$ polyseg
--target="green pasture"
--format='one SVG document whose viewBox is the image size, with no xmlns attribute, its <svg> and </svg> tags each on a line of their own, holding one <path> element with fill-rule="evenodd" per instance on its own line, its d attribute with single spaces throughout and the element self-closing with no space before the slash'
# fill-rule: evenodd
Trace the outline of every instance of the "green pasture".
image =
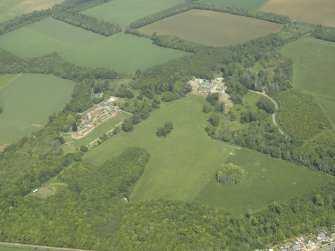
<svg viewBox="0 0 335 251">
<path fill-rule="evenodd" d="M 135 126 L 133 133 L 120 133 L 95 148 L 91 151 L 85 154 L 84 160 L 89 161 L 98 165 L 122 152 L 126 148 L 132 146 L 137 146 L 146 149 L 151 155 L 150 161 L 146 167 L 145 172 L 137 183 L 131 196 L 131 201 L 139 201 L 161 199 L 192 201 L 197 195 L 207 184 L 211 175 L 217 168 L 220 164 L 224 162 L 231 152 L 235 151 L 235 147 L 211 139 L 206 133 L 204 129 L 207 123 L 208 114 L 202 112 L 203 97 L 195 96 L 190 96 L 174 102 L 162 104 L 161 108 L 152 112 L 148 119 Z M 156 129 L 164 124 L 163 123 L 167 121 L 173 122 L 174 130 L 166 137 L 156 137 Z"/>
<path fill-rule="evenodd" d="M 204 10 L 192 10 L 166 18 L 143 27 L 138 30 L 144 33 L 150 35 L 155 32 L 160 35 L 170 35 L 179 37 L 183 39 L 212 46 L 227 46 L 238 43 L 242 43 L 280 30 L 282 26 L 278 24 L 253 18 L 229 14 L 220 12 Z"/>
<path fill-rule="evenodd" d="M 74 85 L 73 81 L 64 80 L 51 75 L 31 74 L 22 74 L 13 79 L 10 83 L 0 90 L 0 103 L 3 108 L 3 113 L 0 114 L 0 144 L 10 143 L 39 129 L 46 124 L 49 115 L 62 109 L 70 98 Z"/>
<path fill-rule="evenodd" d="M 0 251 L 30 251 L 34 249 L 23 248 L 19 248 L 5 247 L 0 247 Z"/>
<path fill-rule="evenodd" d="M 0 37 L 0 47 L 22 57 L 36 57 L 45 55 L 54 52 L 65 52 L 76 48 L 80 48 L 84 45 L 105 38 L 102 36 L 97 34 L 68 24 L 52 18 L 48 18 L 24 27 L 6 34 Z"/>
<path fill-rule="evenodd" d="M 229 158 L 225 163 L 232 163 L 241 167 L 246 171 L 246 179 L 239 184 L 231 185 L 225 185 L 218 183 L 215 179 L 215 173 L 212 173 L 211 180 L 208 184 L 194 201 L 201 204 L 207 204 L 212 206 L 225 208 L 234 213 L 243 213 L 249 210 L 259 210 L 265 207 L 274 201 L 280 202 L 288 200 L 307 192 L 314 188 L 321 186 L 333 180 L 331 176 L 323 174 L 319 172 L 278 159 L 273 158 L 255 151 L 245 149 L 241 149 Z"/>
<path fill-rule="evenodd" d="M 162 64 L 166 62 L 188 54 L 184 52 L 172 49 L 159 47 L 152 44 L 151 40 L 127 34 L 120 33 L 98 41 L 62 54 L 66 60 L 76 64 L 91 67 L 105 67 L 112 68 L 120 72 L 134 72 L 138 69 L 144 69 L 152 67 L 158 64 Z"/>
<path fill-rule="evenodd" d="M 309 38 L 305 38 L 291 43 L 283 47 L 282 51 L 283 55 L 292 59 L 294 63 L 294 73 L 293 82 L 294 88 L 298 89 L 313 95 L 315 99 L 329 118 L 335 125 L 335 114 L 334 110 L 335 106 L 335 73 L 334 69 L 335 61 L 335 43 Z"/>
<path fill-rule="evenodd" d="M 124 121 L 124 119 L 130 116 L 129 114 L 122 112 L 121 113 L 107 121 L 93 130 L 93 131 L 86 136 L 76 141 L 75 140 L 75 145 L 79 147 L 85 145 L 86 145 L 95 140 L 100 138 L 103 135 L 112 129 L 119 123 L 123 121 Z"/>
<path fill-rule="evenodd" d="M 87 15 L 95 17 L 99 19 L 114 23 L 120 24 L 124 28 L 128 26 L 131 23 L 139 19 L 156 13 L 174 6 L 183 2 L 183 0 L 120 0 L 114 0 L 107 3 L 100 5 L 94 7 L 84 11 L 83 13 Z"/>
<path fill-rule="evenodd" d="M 240 8 L 245 9 L 254 10 L 258 9 L 269 0 L 202 0 L 199 2 L 211 4 L 215 6 L 222 7 Z"/>
</svg>

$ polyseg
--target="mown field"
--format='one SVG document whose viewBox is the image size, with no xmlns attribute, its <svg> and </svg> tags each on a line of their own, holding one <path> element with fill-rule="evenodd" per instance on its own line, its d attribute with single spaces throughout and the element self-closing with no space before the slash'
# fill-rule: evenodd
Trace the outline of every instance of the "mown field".
<svg viewBox="0 0 335 251">
<path fill-rule="evenodd" d="M 45 55 L 54 52 L 65 52 L 77 48 L 79 48 L 88 43 L 91 43 L 104 38 L 104 37 L 95 33 L 84 30 L 52 18 L 48 18 L 38 22 L 37 22 L 1 36 L 0 37 L 0 47 L 9 51 L 21 57 L 36 57 Z"/>
<path fill-rule="evenodd" d="M 51 7 L 56 4 L 63 2 L 65 0 L 1 0 L 0 3 L 0 22 L 6 21 L 15 17 L 16 16 L 28 13 L 34 11 L 38 10 L 47 9 Z"/>
<path fill-rule="evenodd" d="M 143 33 L 151 35 L 153 33 L 177 36 L 184 39 L 207 45 L 216 46 L 226 46 L 238 43 L 242 43 L 255 38 L 267 35 L 268 33 L 279 31 L 282 26 L 278 24 L 273 23 L 257 19 L 213 11 L 201 10 L 192 10 L 161 20 L 138 29 Z"/>
<path fill-rule="evenodd" d="M 328 26 L 335 26 L 335 1 L 331 0 L 274 0 L 270 0 L 261 7 L 261 11 L 270 12 L 287 15 L 292 19 Z"/>
<path fill-rule="evenodd" d="M 174 6 L 183 2 L 183 0 L 127 0 L 113 0 L 113 1 L 94 7 L 84 11 L 83 13 L 87 15 L 95 17 L 99 19 L 119 24 L 124 28 L 133 22 L 139 19 L 150 15 Z"/>
<path fill-rule="evenodd" d="M 34 249 L 21 248 L 17 248 L 5 247 L 0 247 L 0 251 L 30 251 Z"/>
<path fill-rule="evenodd" d="M 246 9 L 255 10 L 259 8 L 269 0 L 202 0 L 199 2 L 211 4 L 215 6 L 222 7 L 241 8 Z"/>
<path fill-rule="evenodd" d="M 329 177 L 283 161 L 271 158 L 256 152 L 238 148 L 209 138 L 204 129 L 208 115 L 202 112 L 203 97 L 189 96 L 188 97 L 174 102 L 165 104 L 158 110 L 153 112 L 148 119 L 137 125 L 132 133 L 120 133 L 86 154 L 83 159 L 96 164 L 100 164 L 123 151 L 127 146 L 137 146 L 147 149 L 151 157 L 143 175 L 134 187 L 130 200 L 134 202 L 159 199 L 193 201 L 225 208 L 236 213 L 245 212 L 249 209 L 257 210 L 264 207 L 273 201 L 279 201 L 288 199 L 330 180 Z M 225 163 L 234 163 L 244 168 L 247 173 L 246 180 L 235 186 L 226 186 L 219 184 L 215 181 L 215 172 Z M 175 129 L 165 138 L 160 138 L 155 135 L 156 129 L 166 121 L 172 121 Z"/>
<path fill-rule="evenodd" d="M 0 90 L 0 103 L 3 108 L 3 113 L 0 114 L 0 144 L 6 144 L 28 135 L 32 132 L 40 129 L 47 121 L 49 115 L 62 109 L 70 98 L 74 86 L 73 82 L 61 79 L 50 75 L 32 74 L 22 74 L 13 79 L 10 83 Z"/>
<path fill-rule="evenodd" d="M 120 33 L 87 45 L 66 53 L 62 53 L 66 60 L 76 64 L 91 67 L 109 67 L 121 72 L 134 72 L 138 69 L 144 69 L 152 67 L 158 64 L 164 63 L 182 56 L 188 55 L 188 53 L 172 49 L 159 47 L 152 44 L 151 40 L 126 34 Z"/>
<path fill-rule="evenodd" d="M 293 84 L 295 89 L 301 90 L 309 94 L 313 95 L 315 99 L 332 122 L 335 124 L 335 114 L 334 110 L 335 106 L 335 73 L 334 69 L 335 61 L 335 43 L 309 38 L 302 39 L 289 44 L 283 47 L 282 51 L 283 55 L 293 60 L 294 64 L 294 71 Z"/>
<path fill-rule="evenodd" d="M 232 163 L 244 169 L 246 173 L 246 179 L 239 184 L 231 185 L 224 185 L 217 182 L 213 173 L 211 180 L 205 188 L 193 202 L 204 204 L 208 204 L 212 206 L 226 208 L 230 211 L 237 214 L 243 213 L 249 210 L 260 210 L 270 203 L 274 201 L 280 202 L 285 201 L 311 190 L 333 180 L 333 177 L 319 173 L 319 172 L 295 165 L 279 159 L 275 159 L 255 151 L 245 149 L 241 149 L 228 159 L 225 163 Z"/>
</svg>

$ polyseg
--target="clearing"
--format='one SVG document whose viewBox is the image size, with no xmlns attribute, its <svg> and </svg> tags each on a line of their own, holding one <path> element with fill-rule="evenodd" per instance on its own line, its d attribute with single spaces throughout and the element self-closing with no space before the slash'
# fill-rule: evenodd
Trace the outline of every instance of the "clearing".
<svg viewBox="0 0 335 251">
<path fill-rule="evenodd" d="M 48 116 L 55 112 L 60 111 L 70 99 L 74 86 L 74 82 L 61 79 L 51 75 L 33 74 L 22 74 L 15 78 L 10 83 L 0 90 L 0 103 L 3 108 L 3 113 L 0 114 L 0 144 L 10 143 L 23 137 L 28 135 L 32 132 L 40 129 L 48 121 Z"/>
<path fill-rule="evenodd" d="M 9 51 L 21 57 L 36 57 L 45 55 L 54 52 L 63 52 L 74 49 L 104 38 L 103 36 L 97 34 L 68 24 L 52 18 L 48 18 L 24 27 L 3 35 L 0 38 L 0 47 Z"/>
<path fill-rule="evenodd" d="M 118 154 L 131 145 L 144 148 L 150 153 L 151 157 L 143 175 L 136 184 L 130 197 L 130 201 L 136 202 L 150 200 L 181 200 L 191 202 L 193 201 L 218 207 L 222 207 L 238 213 L 245 212 L 249 209 L 258 210 L 275 201 L 286 200 L 332 179 L 330 176 L 320 174 L 305 168 L 252 151 L 239 148 L 208 137 L 204 129 L 209 115 L 202 112 L 203 97 L 192 95 L 174 102 L 162 104 L 160 109 L 152 112 L 148 119 L 135 126 L 133 133 L 119 133 L 84 155 L 84 160 L 98 165 Z M 215 175 L 218 168 L 225 163 L 233 163 L 240 166 L 247 171 L 247 179 L 236 186 L 228 187 L 216 184 Z M 172 121 L 174 128 L 166 138 L 156 136 L 156 129 L 166 121 Z M 250 99 L 256 99 L 257 94 L 250 93 Z"/>
<path fill-rule="evenodd" d="M 275 159 L 255 151 L 245 149 L 241 149 L 229 158 L 225 163 L 232 163 L 244 169 L 246 173 L 246 179 L 238 184 L 232 185 L 225 185 L 218 183 L 215 179 L 215 174 L 212 174 L 211 181 L 195 200 L 196 203 L 207 204 L 212 206 L 225 208 L 234 213 L 239 214 L 244 213 L 248 210 L 261 210 L 273 201 L 279 202 L 288 200 L 307 192 L 314 188 L 321 186 L 333 180 L 333 177 L 284 161 L 280 159 Z"/>
<path fill-rule="evenodd" d="M 245 9 L 251 10 L 255 10 L 259 8 L 269 0 L 200 0 L 200 2 L 205 3 L 211 4 L 215 6 L 222 7 L 240 8 Z"/>
<path fill-rule="evenodd" d="M 159 47 L 155 45 L 153 45 L 151 40 L 127 34 L 119 33 L 114 35 L 71 51 L 67 53 L 62 54 L 66 60 L 75 64 L 91 67 L 108 67 L 120 72 L 134 72 L 139 69 L 144 69 L 152 67 L 158 64 L 162 64 L 171 60 L 187 55 L 188 53 L 172 49 Z"/>
<path fill-rule="evenodd" d="M 123 29 L 131 23 L 141 18 L 151 15 L 179 4 L 183 3 L 183 0 L 121 0 L 114 0 L 107 3 L 93 7 L 82 12 L 84 14 L 95 17 L 98 19 L 103 20 L 121 25 Z"/>
<path fill-rule="evenodd" d="M 217 46 L 222 47 L 238 43 L 242 43 L 280 30 L 282 26 L 278 24 L 253 18 L 246 17 L 213 11 L 201 10 L 192 10 L 161 20 L 140 28 L 139 31 L 148 35 L 155 33 L 162 35 L 170 35 L 179 37 L 183 39 L 212 46 Z"/>
<path fill-rule="evenodd" d="M 313 95 L 318 104 L 319 104 L 325 113 L 333 123 L 335 126 L 335 114 L 334 110 L 335 104 L 335 73 L 334 69 L 335 61 L 335 43 L 310 38 L 306 38 L 290 43 L 283 47 L 282 51 L 283 55 L 293 60 L 294 64 L 294 71 L 293 82 L 294 88 Z"/>
<path fill-rule="evenodd" d="M 6 21 L 20 15 L 35 11 L 46 9 L 50 8 L 51 7 L 56 4 L 63 2 L 65 0 L 1 0 L 0 3 L 0 22 Z"/>
<path fill-rule="evenodd" d="M 261 10 L 267 12 L 271 12 L 286 15 L 293 19 L 301 21 L 309 22 L 317 24 L 321 24 L 327 26 L 335 26 L 335 0 L 270 0 L 260 8 Z"/>
</svg>

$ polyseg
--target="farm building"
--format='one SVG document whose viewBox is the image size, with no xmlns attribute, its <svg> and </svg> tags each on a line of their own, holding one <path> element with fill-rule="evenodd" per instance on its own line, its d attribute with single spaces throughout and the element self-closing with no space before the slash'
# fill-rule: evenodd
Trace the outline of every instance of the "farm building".
<svg viewBox="0 0 335 251">
<path fill-rule="evenodd" d="M 206 95 L 209 93 L 225 93 L 225 90 L 226 88 L 224 84 L 224 78 L 221 77 L 210 80 L 206 80 L 198 78 L 195 78 L 191 80 L 188 82 L 192 87 L 192 91 L 199 94 Z"/>
</svg>

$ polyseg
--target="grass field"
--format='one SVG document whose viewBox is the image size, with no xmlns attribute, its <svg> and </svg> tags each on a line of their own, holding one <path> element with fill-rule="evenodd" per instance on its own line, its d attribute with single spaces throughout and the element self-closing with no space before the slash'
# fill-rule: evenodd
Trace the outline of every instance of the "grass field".
<svg viewBox="0 0 335 251">
<path fill-rule="evenodd" d="M 208 115 L 201 111 L 204 98 L 196 96 L 189 96 L 183 99 L 162 105 L 160 109 L 153 112 L 148 119 L 137 125 L 132 133 L 120 133 L 84 155 L 84 160 L 97 164 L 100 164 L 123 151 L 126 147 L 135 146 L 145 148 L 151 154 L 151 158 L 142 176 L 136 184 L 129 200 L 136 202 L 161 199 L 191 201 L 225 208 L 236 213 L 245 212 L 249 209 L 257 210 L 264 207 L 273 201 L 285 200 L 290 198 L 328 181 L 331 178 L 281 160 L 274 159 L 253 151 L 242 149 L 214 140 L 207 136 L 204 129 Z M 247 179 L 236 186 L 228 187 L 216 183 L 214 175 L 219 167 L 225 163 L 234 163 L 244 168 L 247 173 Z M 160 138 L 155 135 L 156 129 L 166 121 L 172 121 L 174 126 L 173 132 L 165 138 Z"/>
<path fill-rule="evenodd" d="M 0 247 L 0 251 L 32 251 L 33 249 L 22 248 L 18 248 L 4 247 Z"/>
<path fill-rule="evenodd" d="M 323 110 L 328 116 L 331 121 L 335 124 L 335 114 L 334 110 L 335 106 L 335 73 L 334 69 L 335 61 L 335 43 L 327 42 L 320 40 L 307 38 L 296 41 L 285 46 L 282 50 L 283 55 L 292 59 L 294 63 L 294 73 L 293 82 L 294 88 L 298 89 L 313 95 L 316 100 Z"/>
<path fill-rule="evenodd" d="M 202 0 L 199 2 L 211 4 L 219 7 L 223 7 L 240 8 L 246 9 L 255 10 L 259 8 L 269 0 Z"/>
<path fill-rule="evenodd" d="M 6 34 L 0 37 L 0 47 L 14 53 L 15 54 L 22 57 L 35 57 L 45 55 L 54 52 L 65 52 L 77 48 L 79 48 L 86 44 L 91 43 L 104 38 L 103 36 L 82 29 L 51 18 L 46 19 L 32 24 Z"/>
<path fill-rule="evenodd" d="M 1 0 L 0 3 L 0 22 L 6 21 L 16 16 L 28 13 L 37 10 L 47 9 L 51 7 L 56 4 L 63 2 L 65 0 Z"/>
<path fill-rule="evenodd" d="M 225 208 L 234 213 L 243 213 L 249 210 L 259 210 L 263 208 L 268 204 L 274 201 L 285 201 L 304 193 L 314 188 L 325 184 L 334 178 L 306 168 L 295 165 L 279 159 L 275 159 L 254 151 L 246 149 L 241 149 L 228 159 L 226 163 L 233 163 L 241 167 L 245 170 L 247 179 L 238 184 L 232 185 L 222 185 L 216 181 L 212 174 L 211 181 L 195 200 L 196 203 L 207 204 L 217 207 Z"/>
<path fill-rule="evenodd" d="M 261 7 L 261 11 L 270 12 L 287 15 L 292 19 L 319 24 L 330 26 L 335 26 L 335 0 L 270 0 Z"/>
<path fill-rule="evenodd" d="M 143 33 L 151 35 L 153 33 L 177 36 L 183 39 L 213 46 L 226 46 L 238 43 L 242 43 L 255 38 L 267 35 L 268 33 L 279 31 L 282 26 L 278 24 L 273 23 L 257 19 L 228 14 L 219 12 L 203 10 L 192 10 L 161 20 L 138 29 Z"/>
<path fill-rule="evenodd" d="M 49 115 L 62 109 L 70 98 L 74 86 L 73 82 L 61 79 L 50 75 L 30 74 L 23 74 L 14 79 L 6 86 L 0 90 L 0 103 L 3 108 L 3 113 L 0 114 L 0 144 L 10 143 L 24 136 L 28 135 L 32 132 L 40 129 L 47 121 Z"/>
<path fill-rule="evenodd" d="M 167 48 L 158 47 L 152 44 L 151 40 L 126 34 L 120 33 L 79 48 L 70 52 L 61 54 L 68 60 L 73 63 L 90 67 L 109 67 L 121 72 L 134 72 L 138 69 L 144 69 L 149 68 L 158 64 L 161 64 L 171 60 L 188 54 L 184 52 Z"/>
<path fill-rule="evenodd" d="M 95 17 L 99 19 L 119 24 L 124 28 L 133 22 L 141 18 L 145 17 L 163 10 L 174 6 L 183 2 L 182 0 L 119 0 L 113 0 L 113 1 L 94 7 L 84 11 L 83 13 L 87 15 Z"/>
</svg>

